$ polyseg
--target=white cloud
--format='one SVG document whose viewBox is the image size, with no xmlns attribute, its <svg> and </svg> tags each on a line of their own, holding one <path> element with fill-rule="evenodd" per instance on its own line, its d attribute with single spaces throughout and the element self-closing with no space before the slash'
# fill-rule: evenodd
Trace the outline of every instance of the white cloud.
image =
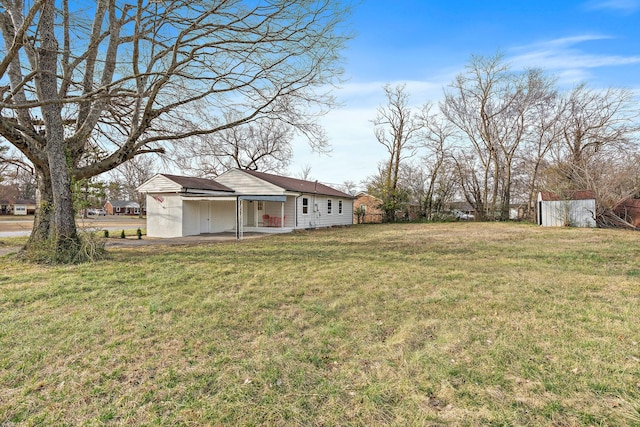
<svg viewBox="0 0 640 427">
<path fill-rule="evenodd" d="M 574 83 L 588 79 L 591 74 L 589 70 L 604 67 L 613 67 L 640 64 L 640 55 L 632 55 L 628 56 L 605 54 L 599 54 L 587 53 L 577 45 L 589 42 L 614 39 L 608 36 L 590 34 L 561 38 L 519 47 L 512 49 L 514 55 L 509 58 L 509 62 L 516 68 L 537 67 L 551 72 L 557 75 L 562 83 Z"/>
<path fill-rule="evenodd" d="M 395 81 L 349 82 L 336 89 L 334 94 L 343 105 L 324 115 L 320 121 L 327 133 L 333 151 L 328 155 L 319 155 L 312 152 L 308 145 L 301 137 L 294 142 L 294 157 L 289 168 L 289 175 L 296 175 L 307 165 L 311 166 L 311 177 L 327 184 L 340 184 L 347 180 L 358 183 L 369 176 L 375 173 L 378 163 L 387 159 L 388 154 L 385 149 L 375 138 L 372 121 L 376 116 L 378 107 L 386 104 L 383 88 L 387 83 L 393 86 L 405 83 L 411 107 L 418 108 L 429 101 L 437 102 L 442 98 L 443 87 L 452 81 L 453 75 L 442 74 L 442 78 L 428 81 Z"/>
<path fill-rule="evenodd" d="M 587 10 L 609 10 L 626 14 L 631 14 L 635 12 L 640 9 L 640 0 L 593 0 L 588 2 L 584 5 Z"/>
<path fill-rule="evenodd" d="M 368 108 L 375 112 L 375 110 L 378 106 L 386 103 L 383 89 L 386 84 L 393 86 L 404 84 L 406 85 L 406 91 L 409 95 L 412 104 L 420 105 L 429 100 L 434 100 L 440 98 L 442 94 L 442 87 L 451 80 L 445 82 L 431 81 L 392 81 L 386 82 L 378 81 L 358 83 L 347 83 L 335 91 L 336 97 L 350 108 Z"/>
</svg>

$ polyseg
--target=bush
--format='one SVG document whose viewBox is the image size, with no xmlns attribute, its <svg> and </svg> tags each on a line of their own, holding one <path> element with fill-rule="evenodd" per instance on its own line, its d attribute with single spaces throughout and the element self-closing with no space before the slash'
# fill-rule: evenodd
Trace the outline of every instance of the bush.
<svg viewBox="0 0 640 427">
<path fill-rule="evenodd" d="M 107 253 L 105 247 L 106 241 L 94 232 L 79 232 L 76 239 L 69 239 L 60 241 L 48 240 L 41 244 L 39 241 L 38 245 L 27 245 L 20 255 L 24 260 L 42 264 L 77 264 L 87 262 L 95 262 L 106 258 Z"/>
<path fill-rule="evenodd" d="M 105 230 L 103 231 L 104 233 L 104 238 L 109 238 L 109 230 Z"/>
<path fill-rule="evenodd" d="M 142 232 L 140 228 L 138 228 L 136 232 L 136 234 L 138 239 L 142 239 Z"/>
<path fill-rule="evenodd" d="M 122 230 L 120 236 L 120 238 L 124 239 L 125 237 L 126 239 L 126 235 L 124 230 Z"/>
</svg>

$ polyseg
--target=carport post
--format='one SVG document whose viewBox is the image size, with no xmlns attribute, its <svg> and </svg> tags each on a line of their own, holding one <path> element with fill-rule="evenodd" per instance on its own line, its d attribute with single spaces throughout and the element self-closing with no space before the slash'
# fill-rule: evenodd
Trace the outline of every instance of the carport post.
<svg viewBox="0 0 640 427">
<path fill-rule="evenodd" d="M 236 197 L 236 237 L 238 241 L 241 241 L 243 236 L 242 235 L 242 228 L 243 219 L 242 202 L 239 197 L 240 196 Z"/>
</svg>

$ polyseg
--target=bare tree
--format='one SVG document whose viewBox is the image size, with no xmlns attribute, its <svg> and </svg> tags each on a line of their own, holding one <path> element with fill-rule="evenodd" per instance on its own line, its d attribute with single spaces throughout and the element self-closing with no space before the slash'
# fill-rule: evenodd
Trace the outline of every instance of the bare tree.
<svg viewBox="0 0 640 427">
<path fill-rule="evenodd" d="M 311 180 L 313 179 L 311 173 L 312 169 L 311 165 L 305 164 L 301 169 L 296 175 L 299 178 L 303 180 Z"/>
<path fill-rule="evenodd" d="M 446 166 L 446 161 L 449 156 L 450 144 L 455 135 L 455 126 L 443 116 L 437 112 L 433 112 L 433 104 L 426 104 L 423 108 L 420 118 L 423 125 L 423 129 L 420 136 L 421 141 L 420 146 L 427 151 L 424 157 L 424 167 L 428 171 L 428 175 L 424 198 L 424 211 L 426 219 L 432 219 L 432 215 L 442 209 L 442 198 L 435 196 L 439 192 L 438 188 L 443 183 L 439 179 L 442 171 Z"/>
<path fill-rule="evenodd" d="M 479 160 L 474 153 L 467 150 L 458 148 L 452 152 L 451 157 L 458 184 L 466 200 L 473 208 L 475 212 L 475 218 L 480 220 L 484 219 L 486 194 L 486 190 L 488 186 L 486 181 L 482 181 L 483 175 L 486 179 L 486 166 L 483 161 Z"/>
<path fill-rule="evenodd" d="M 201 176 L 217 176 L 226 171 L 233 168 L 256 170 L 267 172 L 280 172 L 286 169 L 293 155 L 291 145 L 294 129 L 285 123 L 273 120 L 258 120 L 253 122 L 226 129 L 210 135 L 200 135 L 192 138 L 192 143 L 183 148 L 179 146 L 175 154 L 179 164 L 183 169 L 192 171 Z"/>
<path fill-rule="evenodd" d="M 355 195 L 357 191 L 358 185 L 355 181 L 349 180 L 345 180 L 339 187 L 342 191 L 346 193 L 351 195 Z"/>
<path fill-rule="evenodd" d="M 460 129 L 471 144 L 482 168 L 479 180 L 482 187 L 482 204 L 486 210 L 480 215 L 491 218 L 495 217 L 504 220 L 509 219 L 509 211 L 513 166 L 519 147 L 528 136 L 534 115 L 534 107 L 540 102 L 544 102 L 552 88 L 552 81 L 539 70 L 527 70 L 521 73 L 512 72 L 507 64 L 503 62 L 501 54 L 487 58 L 473 56 L 467 68 L 467 72 L 459 75 L 451 86 L 451 90 L 446 93 L 441 108 L 446 117 Z"/>
<path fill-rule="evenodd" d="M 145 195 L 136 191 L 138 187 L 151 178 L 154 174 L 155 167 L 154 158 L 149 156 L 138 156 L 124 163 L 117 168 L 110 172 L 115 179 L 111 182 L 120 182 L 119 187 L 124 195 L 130 200 L 136 201 L 140 205 L 139 218 L 143 218 L 143 210 L 145 203 Z"/>
<path fill-rule="evenodd" d="M 387 150 L 389 157 L 384 173 L 384 182 L 381 197 L 387 222 L 395 220 L 395 213 L 400 206 L 399 188 L 400 170 L 402 162 L 416 153 L 415 137 L 422 126 L 421 122 L 415 118 L 409 105 L 409 96 L 406 91 L 406 85 L 400 85 L 393 87 L 386 85 L 384 89 L 388 105 L 379 107 L 377 116 L 373 121 L 376 138 Z"/>
<path fill-rule="evenodd" d="M 520 155 L 520 172 L 526 187 L 526 199 L 527 203 L 525 215 L 531 219 L 535 213 L 534 204 L 539 186 L 539 176 L 543 168 L 549 162 L 549 154 L 554 147 L 558 146 L 558 141 L 562 132 L 561 117 L 564 105 L 558 93 L 550 88 L 547 95 L 539 98 L 530 111 L 531 117 L 528 136 L 525 140 Z"/>
<path fill-rule="evenodd" d="M 581 172 L 589 173 L 588 168 L 591 156 L 595 155 L 606 149 L 612 148 L 614 152 L 624 150 L 631 145 L 637 144 L 636 137 L 640 127 L 637 121 L 640 111 L 637 105 L 632 92 L 626 89 L 615 89 L 611 88 L 601 91 L 587 88 L 586 84 L 581 84 L 569 92 L 564 99 L 564 106 L 561 118 L 561 131 L 560 138 L 562 143 L 556 153 L 556 161 L 566 166 L 565 176 L 568 181 L 574 181 L 583 186 L 585 177 L 580 177 Z"/>
<path fill-rule="evenodd" d="M 216 2 L 193 0 L 140 1 L 136 3 L 113 0 L 97 0 L 94 8 L 80 8 L 71 0 L 0 0 L 0 29 L 6 54 L 0 62 L 0 80 L 4 85 L 0 101 L 0 135 L 20 150 L 35 167 L 41 200 L 27 250 L 50 240 L 57 261 L 74 260 L 78 245 L 71 191 L 71 180 L 91 177 L 112 169 L 140 154 L 164 151 L 167 146 L 198 135 L 208 135 L 265 118 L 282 121 L 306 136 L 313 147 L 324 147 L 326 139 L 315 118 L 334 102 L 328 90 L 339 75 L 339 53 L 347 37 L 342 23 L 346 15 L 343 4 L 327 0 L 291 2 L 225 0 Z M 226 120 L 224 113 L 231 108 L 240 114 L 231 121 Z"/>
</svg>

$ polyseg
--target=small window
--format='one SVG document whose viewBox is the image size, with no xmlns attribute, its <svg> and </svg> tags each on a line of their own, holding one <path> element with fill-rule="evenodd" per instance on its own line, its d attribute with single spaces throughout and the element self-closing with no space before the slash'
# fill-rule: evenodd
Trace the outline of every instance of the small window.
<svg viewBox="0 0 640 427">
<path fill-rule="evenodd" d="M 302 201 L 302 213 L 303 215 L 307 215 L 309 211 L 309 199 L 307 198 L 303 198 Z"/>
<path fill-rule="evenodd" d="M 338 214 L 341 215 L 343 214 L 343 204 L 342 200 L 339 200 L 338 205 Z"/>
<path fill-rule="evenodd" d="M 329 215 L 332 214 L 332 201 L 333 200 L 329 199 L 327 201 L 327 212 Z"/>
<path fill-rule="evenodd" d="M 263 208 L 263 201 L 257 201 L 257 210 L 263 210 L 264 206 Z"/>
</svg>

